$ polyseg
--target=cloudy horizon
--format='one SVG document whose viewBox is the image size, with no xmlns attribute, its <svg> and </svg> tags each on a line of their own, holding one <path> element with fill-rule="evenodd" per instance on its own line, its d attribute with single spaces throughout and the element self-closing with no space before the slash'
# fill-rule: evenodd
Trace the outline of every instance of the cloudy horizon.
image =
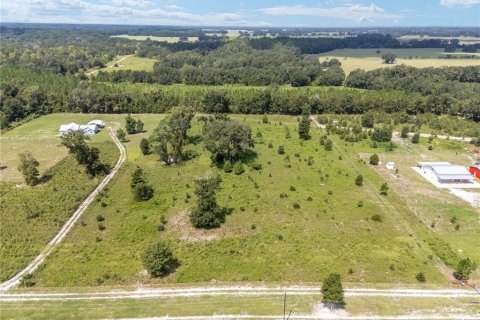
<svg viewBox="0 0 480 320">
<path fill-rule="evenodd" d="M 147 0 L 20 0 L 13 2 L 2 1 L 0 5 L 1 22 L 94 24 L 157 25 L 202 26 L 302 27 L 350 27 L 453 26 L 480 26 L 480 0 L 432 0 L 418 1 L 410 0 L 398 2 L 384 1 L 343 0 L 337 1 L 328 0 L 320 1 L 256 1 L 246 0 L 234 3 L 211 0 L 201 2 L 201 6 L 193 0 L 171 0 L 167 1 Z"/>
</svg>

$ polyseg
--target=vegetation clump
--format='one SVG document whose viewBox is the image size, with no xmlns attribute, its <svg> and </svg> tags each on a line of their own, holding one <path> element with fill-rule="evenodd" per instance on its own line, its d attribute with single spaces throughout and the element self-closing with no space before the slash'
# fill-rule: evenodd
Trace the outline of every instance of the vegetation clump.
<svg viewBox="0 0 480 320">
<path fill-rule="evenodd" d="M 19 159 L 20 163 L 18 169 L 22 174 L 27 185 L 32 186 L 36 185 L 39 180 L 39 173 L 38 169 L 39 163 L 32 155 L 30 152 L 25 152 L 20 154 L 19 155 Z"/>
<path fill-rule="evenodd" d="M 144 266 L 152 277 L 161 277 L 166 275 L 174 269 L 178 264 L 178 260 L 174 257 L 173 253 L 165 242 L 158 242 L 147 247 L 142 257 L 142 261 Z"/>
<path fill-rule="evenodd" d="M 197 197 L 197 206 L 192 211 L 190 215 L 190 221 L 194 227 L 208 229 L 219 227 L 225 220 L 225 209 L 218 206 L 216 199 L 216 193 L 219 188 L 221 180 L 219 176 L 211 177 L 200 178 L 195 180 L 196 188 L 194 193 Z"/>
<path fill-rule="evenodd" d="M 344 296 L 344 292 L 341 280 L 340 274 L 336 273 L 330 273 L 324 280 L 322 284 L 321 290 L 322 296 L 322 301 L 324 305 L 331 309 L 342 308 L 345 306 Z"/>
</svg>

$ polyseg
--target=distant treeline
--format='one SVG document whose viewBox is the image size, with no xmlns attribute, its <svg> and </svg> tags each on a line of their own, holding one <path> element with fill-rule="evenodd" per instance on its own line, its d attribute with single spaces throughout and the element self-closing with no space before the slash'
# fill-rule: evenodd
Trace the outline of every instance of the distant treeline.
<svg viewBox="0 0 480 320">
<path fill-rule="evenodd" d="M 224 112 L 229 113 L 262 114 L 266 113 L 296 115 L 306 111 L 314 113 L 360 114 L 370 110 L 381 111 L 389 113 L 402 112 L 412 115 L 425 113 L 457 115 L 480 121 L 480 85 L 476 83 L 462 83 L 454 81 L 437 84 L 438 88 L 430 93 L 402 88 L 391 89 L 387 85 L 373 88 L 379 90 L 368 90 L 348 88 L 316 87 L 312 86 L 299 88 L 272 86 L 266 87 L 226 86 L 166 86 L 124 83 L 120 84 L 83 81 L 73 76 L 63 76 L 49 72 L 37 73 L 27 69 L 4 68 L 0 74 L 0 122 L 2 129 L 8 128 L 12 122 L 18 121 L 32 114 L 45 114 L 56 112 L 113 113 L 163 113 L 175 106 L 191 106 L 200 112 L 213 113 Z M 448 93 L 449 89 L 459 91 Z M 410 77 L 415 77 L 414 72 Z"/>
</svg>

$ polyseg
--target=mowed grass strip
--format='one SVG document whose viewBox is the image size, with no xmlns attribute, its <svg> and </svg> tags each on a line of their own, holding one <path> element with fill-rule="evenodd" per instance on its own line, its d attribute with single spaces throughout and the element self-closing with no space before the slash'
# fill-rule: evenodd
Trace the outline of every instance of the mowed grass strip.
<svg viewBox="0 0 480 320">
<path fill-rule="evenodd" d="M 156 155 L 141 156 L 138 146 L 141 138 L 148 137 L 163 115 L 149 115 L 145 124 L 146 133 L 128 136 L 128 161 L 111 184 L 108 190 L 85 214 L 56 252 L 35 275 L 38 286 L 81 286 L 144 283 L 228 282 L 237 281 L 295 282 L 318 282 L 331 271 L 339 271 L 347 282 L 397 282 L 414 283 L 416 273 L 424 271 L 429 282 L 440 282 L 442 278 L 430 261 L 414 251 L 415 240 L 398 227 L 383 206 L 363 188 L 353 184 L 357 173 L 348 162 L 339 159 L 339 152 L 326 152 L 319 143 L 320 133 L 312 128 L 312 139 L 304 142 L 299 141 L 297 130 L 297 118 L 285 116 L 269 116 L 270 124 L 260 123 L 261 116 L 232 116 L 232 118 L 251 126 L 255 137 L 257 158 L 263 169 L 258 172 L 249 168 L 240 176 L 222 173 L 212 162 L 201 142 L 201 125 L 195 117 L 189 134 L 192 138 L 185 150 L 195 157 L 178 166 L 166 167 L 160 164 Z M 209 173 L 219 173 L 223 179 L 218 197 L 219 204 L 233 210 L 221 228 L 208 231 L 197 231 L 190 226 L 188 215 L 194 204 L 194 179 Z M 150 279 L 143 268 L 140 257 L 146 246 L 158 240 L 168 241 L 180 262 L 180 267 L 170 276 L 160 279 Z M 144 203 L 135 202 L 129 186 L 131 174 L 137 166 L 142 167 L 147 174 L 147 179 L 156 189 L 154 198 Z M 166 230 L 160 233 L 157 228 L 163 215 L 167 221 Z M 97 215 L 103 215 L 105 230 L 99 230 Z M 383 222 L 372 221 L 370 217 L 376 213 L 384 216 Z M 280 156 L 276 150 L 282 144 L 287 152 Z M 290 129 L 292 138 L 285 139 L 285 125 Z M 313 159 L 313 165 L 307 165 L 309 156 Z M 288 154 L 291 167 L 286 168 Z M 285 193 L 288 197 L 280 198 L 280 193 Z M 294 209 L 294 203 L 298 203 L 300 208 Z M 274 148 L 267 147 L 270 141 Z"/>
<path fill-rule="evenodd" d="M 462 52 L 446 53 L 441 49 L 427 49 L 342 49 L 320 54 L 320 62 L 330 59 L 335 58 L 339 59 L 343 68 L 347 75 L 353 70 L 358 69 L 370 70 L 404 64 L 410 66 L 419 68 L 453 66 L 461 67 L 468 66 L 476 66 L 480 65 L 480 53 L 466 53 Z M 386 52 L 391 52 L 397 54 L 397 60 L 395 64 L 385 64 L 381 58 Z M 448 59 L 444 58 L 449 54 L 458 58 L 456 59 Z M 475 55 L 476 59 L 467 58 Z"/>
<path fill-rule="evenodd" d="M 123 299 L 115 300 L 67 301 L 0 302 L 3 317 L 10 319 L 80 318 L 96 319 L 119 318 L 194 316 L 237 315 L 268 316 L 282 317 L 284 299 L 283 295 L 272 295 L 268 296 L 211 296 L 167 298 Z M 348 315 L 368 318 L 375 316 L 404 316 L 421 314 L 426 317 L 430 316 L 477 315 L 480 311 L 480 305 L 473 303 L 471 298 L 439 298 L 423 297 L 419 298 L 366 296 L 347 296 L 345 310 Z M 293 319 L 297 315 L 325 315 L 327 311 L 321 307 L 321 294 L 315 295 L 287 295 L 285 306 L 287 313 L 291 313 Z M 332 311 L 332 317 L 337 316 Z"/>
</svg>

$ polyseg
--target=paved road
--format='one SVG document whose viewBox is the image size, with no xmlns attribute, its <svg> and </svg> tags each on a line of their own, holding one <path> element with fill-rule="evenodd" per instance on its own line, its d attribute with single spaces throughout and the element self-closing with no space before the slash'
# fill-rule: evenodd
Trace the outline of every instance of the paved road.
<svg viewBox="0 0 480 320">
<path fill-rule="evenodd" d="M 12 278 L 0 284 L 0 292 L 6 291 L 18 285 L 22 277 L 36 270 L 43 262 L 48 255 L 50 255 L 65 237 L 90 204 L 95 198 L 98 193 L 103 189 L 114 176 L 126 158 L 126 149 L 120 142 L 116 136 L 114 128 L 108 127 L 109 134 L 120 151 L 120 156 L 115 166 L 111 171 L 96 188 L 81 204 L 63 226 L 55 237 L 50 241 L 42 252 L 25 268 Z"/>
</svg>

